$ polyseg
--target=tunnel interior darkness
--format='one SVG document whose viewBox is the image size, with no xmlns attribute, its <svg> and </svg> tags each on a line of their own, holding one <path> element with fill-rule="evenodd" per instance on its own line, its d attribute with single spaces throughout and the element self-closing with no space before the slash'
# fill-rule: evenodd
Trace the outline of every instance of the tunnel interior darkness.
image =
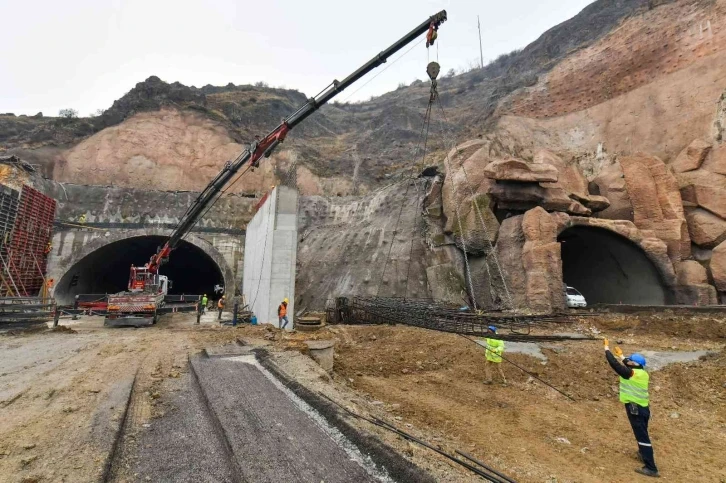
<svg viewBox="0 0 726 483">
<path fill-rule="evenodd" d="M 76 294 L 83 293 L 95 294 L 112 293 L 127 290 L 130 264 L 143 265 L 168 238 L 161 236 L 140 236 L 117 241 L 104 246 L 84 257 L 67 271 L 56 286 L 55 297 L 59 304 L 71 304 Z M 172 253 L 167 264 L 162 266 L 160 274 L 168 276 L 172 283 L 169 294 L 213 294 L 215 284 L 225 284 L 222 271 L 214 260 L 201 249 L 184 240 Z"/>
<path fill-rule="evenodd" d="M 667 293 L 656 267 L 642 250 L 628 239 L 604 229 L 577 226 L 566 229 L 557 239 L 561 244 L 561 254 L 563 266 L 563 282 L 581 292 L 588 304 L 601 303 L 611 304 L 662 305 L 667 302 Z"/>
</svg>

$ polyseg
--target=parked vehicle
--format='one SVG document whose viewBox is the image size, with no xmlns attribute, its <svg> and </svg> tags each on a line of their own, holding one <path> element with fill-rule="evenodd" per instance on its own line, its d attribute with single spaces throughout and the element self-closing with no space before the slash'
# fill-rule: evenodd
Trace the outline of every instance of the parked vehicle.
<svg viewBox="0 0 726 483">
<path fill-rule="evenodd" d="M 583 295 L 579 291 L 572 287 L 566 285 L 565 293 L 566 303 L 568 308 L 583 308 L 587 307 L 587 303 Z"/>
</svg>

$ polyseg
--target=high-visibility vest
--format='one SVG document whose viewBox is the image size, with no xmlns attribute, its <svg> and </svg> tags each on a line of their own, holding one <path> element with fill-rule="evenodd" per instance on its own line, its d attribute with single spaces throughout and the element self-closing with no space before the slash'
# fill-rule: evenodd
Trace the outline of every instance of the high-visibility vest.
<svg viewBox="0 0 726 483">
<path fill-rule="evenodd" d="M 287 313 L 287 308 L 285 304 L 281 304 L 278 309 L 279 317 L 285 317 Z"/>
<path fill-rule="evenodd" d="M 625 403 L 634 403 L 645 408 L 649 406 L 649 395 L 648 391 L 649 379 L 649 374 L 643 369 L 635 368 L 637 369 L 633 369 L 633 375 L 630 379 L 620 378 L 620 392 L 619 394 L 620 402 Z"/>
<path fill-rule="evenodd" d="M 501 355 L 504 351 L 505 346 L 503 340 L 486 338 L 486 342 L 487 346 L 486 355 L 486 359 L 491 362 L 497 363 L 501 363 L 502 361 Z"/>
<path fill-rule="evenodd" d="M 220 309 L 224 308 L 225 304 L 225 302 L 223 298 L 220 298 L 218 302 L 218 308 Z"/>
<path fill-rule="evenodd" d="M 208 302 L 208 298 L 205 296 L 203 296 L 201 300 L 202 305 L 206 307 Z"/>
</svg>

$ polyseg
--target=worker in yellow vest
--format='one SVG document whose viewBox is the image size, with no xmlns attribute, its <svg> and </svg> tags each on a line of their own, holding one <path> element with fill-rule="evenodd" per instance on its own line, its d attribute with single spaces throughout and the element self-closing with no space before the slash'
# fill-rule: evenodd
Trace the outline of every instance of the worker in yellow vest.
<svg viewBox="0 0 726 483">
<path fill-rule="evenodd" d="M 207 307 L 208 303 L 208 299 L 207 294 L 204 294 L 201 300 L 201 303 L 200 312 L 205 315 Z"/>
<path fill-rule="evenodd" d="M 486 358 L 485 367 L 486 379 L 484 383 L 490 385 L 492 384 L 492 377 L 491 370 L 492 366 L 495 366 L 502 379 L 502 384 L 506 385 L 507 382 L 501 366 L 502 360 L 501 354 L 503 354 L 505 347 L 504 341 L 499 339 L 489 338 L 485 338 L 486 346 Z M 497 334 L 497 328 L 494 326 L 488 326 L 488 333 Z"/>
<path fill-rule="evenodd" d="M 607 360 L 611 367 L 620 377 L 620 385 L 619 396 L 620 402 L 624 404 L 629 421 L 637 442 L 639 459 L 644 463 L 644 467 L 635 470 L 636 472 L 647 476 L 658 477 L 659 473 L 655 463 L 653 450 L 648 431 L 648 425 L 650 416 L 649 403 L 649 374 L 645 371 L 646 361 L 645 357 L 640 354 L 636 353 L 627 358 L 623 358 L 623 352 L 619 347 L 615 347 L 615 356 L 610 352 L 608 340 L 604 338 L 604 347 Z"/>
</svg>

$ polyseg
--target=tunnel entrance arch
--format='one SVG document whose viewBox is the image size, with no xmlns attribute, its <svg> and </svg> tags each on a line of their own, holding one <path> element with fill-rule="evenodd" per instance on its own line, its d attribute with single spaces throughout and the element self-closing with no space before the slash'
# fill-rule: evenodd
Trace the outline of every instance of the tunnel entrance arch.
<svg viewBox="0 0 726 483">
<path fill-rule="evenodd" d="M 663 305 L 669 302 L 669 291 L 655 265 L 641 248 L 627 238 L 605 229 L 578 225 L 562 230 L 557 239 L 561 246 L 563 282 L 581 292 L 588 303 L 648 305 Z"/>
<path fill-rule="evenodd" d="M 158 234 L 144 235 L 128 236 L 111 241 L 103 240 L 94 240 L 102 243 L 90 243 L 81 254 L 67 264 L 68 268 L 58 279 L 54 293 L 56 301 L 60 304 L 72 304 L 76 293 L 115 293 L 126 289 L 130 265 L 143 265 L 169 237 Z M 223 259 L 211 245 L 207 247 L 197 239 L 182 241 L 172 254 L 168 263 L 162 266 L 160 273 L 169 277 L 172 282 L 170 294 L 207 294 L 212 296 L 216 284 L 232 288 L 233 282 L 230 271 Z"/>
</svg>

